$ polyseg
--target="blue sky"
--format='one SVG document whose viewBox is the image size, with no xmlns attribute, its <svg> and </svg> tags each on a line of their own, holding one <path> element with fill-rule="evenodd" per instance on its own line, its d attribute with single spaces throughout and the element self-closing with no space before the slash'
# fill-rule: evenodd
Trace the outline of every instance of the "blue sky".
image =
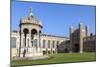
<svg viewBox="0 0 100 67">
<path fill-rule="evenodd" d="M 90 29 L 90 33 L 91 32 L 95 34 L 95 22 L 96 24 L 95 19 L 95 6 L 88 6 L 84 5 L 86 6 L 79 5 L 65 4 L 67 5 L 63 4 L 57 4 L 43 3 L 29 2 L 25 2 L 13 1 L 12 4 L 12 30 L 18 30 L 19 28 L 19 22 L 21 18 L 29 16 L 29 8 L 32 7 L 33 12 L 32 10 L 34 16 L 35 16 L 42 21 L 43 26 L 42 33 L 50 34 L 55 35 L 65 36 L 69 36 L 69 28 L 71 25 L 76 28 L 78 28 L 79 21 L 80 22 L 84 23 L 83 24 L 83 28 L 86 25 L 88 25 Z"/>
</svg>

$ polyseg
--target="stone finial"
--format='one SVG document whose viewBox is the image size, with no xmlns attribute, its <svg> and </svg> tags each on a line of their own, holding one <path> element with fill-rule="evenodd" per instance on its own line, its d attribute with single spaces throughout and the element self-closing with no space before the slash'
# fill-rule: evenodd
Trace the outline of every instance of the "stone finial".
<svg viewBox="0 0 100 67">
<path fill-rule="evenodd" d="M 79 21 L 79 26 L 82 26 L 82 22 L 80 18 Z"/>
<path fill-rule="evenodd" d="M 32 9 L 32 7 L 30 7 L 29 11 L 29 15 L 32 16 L 33 16 Z"/>
<path fill-rule="evenodd" d="M 74 29 L 73 30 L 73 26 L 70 26 L 70 33 L 73 33 Z"/>
<path fill-rule="evenodd" d="M 79 30 L 82 31 L 82 22 L 80 17 L 79 22 Z"/>
<path fill-rule="evenodd" d="M 86 24 L 85 29 L 86 36 L 89 36 L 89 28 Z"/>
<path fill-rule="evenodd" d="M 81 22 L 78 24 L 82 26 L 82 22 Z"/>
<path fill-rule="evenodd" d="M 71 29 L 73 29 L 73 26 L 70 26 Z"/>
</svg>

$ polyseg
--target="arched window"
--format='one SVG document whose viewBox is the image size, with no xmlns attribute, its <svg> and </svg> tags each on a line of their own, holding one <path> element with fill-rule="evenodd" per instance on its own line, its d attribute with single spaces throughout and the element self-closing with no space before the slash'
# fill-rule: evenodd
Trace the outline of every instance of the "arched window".
<svg viewBox="0 0 100 67">
<path fill-rule="evenodd" d="M 16 37 L 11 37 L 11 48 L 16 48 Z"/>
<path fill-rule="evenodd" d="M 43 40 L 43 48 L 45 48 L 45 40 Z"/>
<path fill-rule="evenodd" d="M 48 48 L 50 48 L 50 40 L 48 40 Z"/>
<path fill-rule="evenodd" d="M 59 45 L 59 41 L 57 41 L 57 45 Z"/>
</svg>

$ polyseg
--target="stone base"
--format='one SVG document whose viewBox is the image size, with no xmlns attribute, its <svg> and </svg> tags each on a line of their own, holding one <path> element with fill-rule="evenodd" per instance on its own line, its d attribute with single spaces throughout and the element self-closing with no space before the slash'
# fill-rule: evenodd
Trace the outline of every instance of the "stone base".
<svg viewBox="0 0 100 67">
<path fill-rule="evenodd" d="M 28 53 L 24 56 L 27 57 L 39 56 L 43 56 L 43 53 Z M 23 57 L 23 54 L 21 54 L 20 57 Z"/>
<path fill-rule="evenodd" d="M 83 51 L 80 51 L 80 53 L 83 53 Z"/>
<path fill-rule="evenodd" d="M 46 59 L 50 57 L 46 55 L 43 56 L 39 56 L 27 57 L 15 57 L 11 59 L 13 60 L 33 60 Z"/>
</svg>

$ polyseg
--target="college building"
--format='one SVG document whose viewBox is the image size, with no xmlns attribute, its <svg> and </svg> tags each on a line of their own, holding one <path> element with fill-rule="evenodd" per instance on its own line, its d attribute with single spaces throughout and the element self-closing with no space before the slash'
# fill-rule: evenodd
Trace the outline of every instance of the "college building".
<svg viewBox="0 0 100 67">
<path fill-rule="evenodd" d="M 89 52 L 96 52 L 96 35 L 93 35 L 93 33 L 90 33 L 89 28 L 87 25 L 84 27 L 83 26 L 82 22 L 81 24 L 80 22 L 77 29 L 75 29 L 72 25 L 69 29 L 69 33 L 70 32 L 69 36 L 69 40 L 64 41 L 61 43 L 60 44 L 58 47 L 58 52 L 62 53 L 63 52 L 71 52 L 69 53 L 73 52 L 71 53 L 76 53 L 80 52 L 78 53 Z"/>
<path fill-rule="evenodd" d="M 71 25 L 70 29 L 70 33 L 69 37 L 65 36 L 67 37 L 62 36 L 52 35 L 42 33 L 42 30 L 43 26 L 41 20 L 40 20 L 33 15 L 32 13 L 32 9 L 30 8 L 29 16 L 25 17 L 27 18 L 22 18 L 20 19 L 19 30 L 17 31 L 12 31 L 11 34 L 11 56 L 14 57 L 25 57 L 40 56 L 44 55 L 53 54 L 65 52 L 71 53 L 74 52 L 80 52 L 78 53 L 87 52 L 94 52 L 96 47 L 94 46 L 96 46 L 95 42 L 96 38 L 95 40 L 95 35 L 92 34 L 90 35 L 88 26 L 85 27 L 85 31 L 82 27 L 82 25 L 80 22 L 79 27 L 78 29 L 74 29 Z"/>
</svg>

